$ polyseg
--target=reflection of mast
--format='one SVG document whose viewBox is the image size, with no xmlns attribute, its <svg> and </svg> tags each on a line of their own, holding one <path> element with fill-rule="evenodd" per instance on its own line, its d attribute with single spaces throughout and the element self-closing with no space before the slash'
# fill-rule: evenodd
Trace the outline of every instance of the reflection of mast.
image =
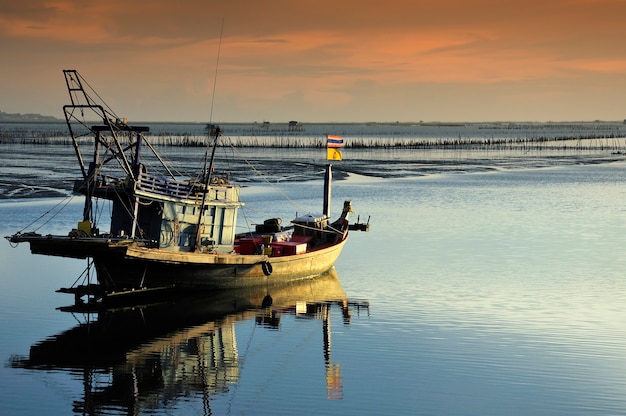
<svg viewBox="0 0 626 416">
<path fill-rule="evenodd" d="M 173 402 L 180 397 L 189 397 L 195 392 L 202 392 L 205 414 L 210 414 L 210 397 L 216 394 L 226 393 L 231 385 L 239 380 L 239 358 L 235 334 L 235 322 L 250 315 L 243 313 L 193 327 L 181 329 L 122 352 L 120 356 L 122 362 L 83 366 L 83 400 L 74 400 L 73 405 L 73 412 L 87 415 L 96 415 L 106 408 L 114 408 L 129 414 L 138 414 L 151 410 L 154 403 L 165 402 Z M 98 369 L 105 366 L 106 370 Z"/>
<path fill-rule="evenodd" d="M 341 301 L 329 302 L 317 302 L 312 304 L 308 304 L 304 301 L 296 303 L 296 314 L 309 314 L 313 313 L 316 319 L 322 319 L 323 335 L 323 346 L 326 375 L 327 400 L 343 400 L 343 382 L 340 364 L 331 362 L 332 339 L 331 338 L 331 323 L 330 310 L 333 304 L 337 304 L 341 306 L 344 323 L 349 323 L 350 319 L 349 305 L 347 299 L 342 299 Z"/>
<path fill-rule="evenodd" d="M 321 309 L 323 323 L 324 353 L 326 372 L 327 398 L 329 400 L 339 400 L 343 399 L 343 388 L 341 370 L 340 364 L 331 362 L 331 340 L 330 317 L 330 304 L 323 304 Z"/>
</svg>

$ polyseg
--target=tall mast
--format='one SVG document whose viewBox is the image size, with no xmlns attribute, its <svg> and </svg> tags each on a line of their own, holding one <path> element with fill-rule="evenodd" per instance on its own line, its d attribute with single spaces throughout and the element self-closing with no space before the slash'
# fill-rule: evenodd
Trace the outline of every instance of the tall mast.
<svg viewBox="0 0 626 416">
<path fill-rule="evenodd" d="M 219 137 L 221 134 L 221 130 L 219 127 L 215 127 L 215 133 L 211 155 L 210 161 L 208 167 L 207 167 L 205 159 L 205 163 L 204 186 L 202 199 L 197 226 L 195 247 L 195 251 L 201 251 L 201 237 L 202 235 L 201 230 L 203 223 L 204 213 L 206 209 L 206 201 L 210 186 L 216 149 Z"/>
</svg>

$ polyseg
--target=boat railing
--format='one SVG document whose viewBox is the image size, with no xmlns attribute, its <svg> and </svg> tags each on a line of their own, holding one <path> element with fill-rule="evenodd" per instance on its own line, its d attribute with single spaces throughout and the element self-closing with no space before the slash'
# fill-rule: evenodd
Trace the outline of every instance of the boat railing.
<svg viewBox="0 0 626 416">
<path fill-rule="evenodd" d="M 180 199 L 196 198 L 198 190 L 194 189 L 194 185 L 188 182 L 179 181 L 159 176 L 151 175 L 142 171 L 136 185 L 136 191 Z"/>
</svg>

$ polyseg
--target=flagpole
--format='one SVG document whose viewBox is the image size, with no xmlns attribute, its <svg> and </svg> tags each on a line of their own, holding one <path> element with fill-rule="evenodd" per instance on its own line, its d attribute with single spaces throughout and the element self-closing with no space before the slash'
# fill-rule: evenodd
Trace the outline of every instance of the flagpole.
<svg viewBox="0 0 626 416">
<path fill-rule="evenodd" d="M 323 215 L 330 217 L 331 197 L 332 189 L 332 165 L 327 163 L 326 167 L 324 179 L 324 192 L 323 211 Z"/>
<path fill-rule="evenodd" d="M 326 146 L 327 160 L 342 160 L 342 155 L 338 148 L 344 147 L 343 137 L 339 136 L 327 134 L 326 137 Z M 324 196 L 323 215 L 330 217 L 332 185 L 332 166 L 329 162 L 326 166 L 324 181 Z"/>
</svg>

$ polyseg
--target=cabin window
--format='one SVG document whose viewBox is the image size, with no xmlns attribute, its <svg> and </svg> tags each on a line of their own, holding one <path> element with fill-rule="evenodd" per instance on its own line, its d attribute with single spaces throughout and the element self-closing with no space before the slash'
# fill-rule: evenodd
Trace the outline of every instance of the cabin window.
<svg viewBox="0 0 626 416">
<path fill-rule="evenodd" d="M 182 227 L 180 234 L 179 241 L 179 247 L 191 247 L 194 243 L 195 245 L 196 227 L 190 225 Z"/>
</svg>

